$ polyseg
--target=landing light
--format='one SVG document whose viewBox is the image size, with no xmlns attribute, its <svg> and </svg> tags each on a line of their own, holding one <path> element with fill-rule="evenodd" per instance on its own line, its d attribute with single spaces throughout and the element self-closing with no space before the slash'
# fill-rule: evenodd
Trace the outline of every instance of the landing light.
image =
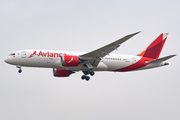
<svg viewBox="0 0 180 120">
<path fill-rule="evenodd" d="M 165 62 L 164 65 L 169 65 L 169 63 Z"/>
</svg>

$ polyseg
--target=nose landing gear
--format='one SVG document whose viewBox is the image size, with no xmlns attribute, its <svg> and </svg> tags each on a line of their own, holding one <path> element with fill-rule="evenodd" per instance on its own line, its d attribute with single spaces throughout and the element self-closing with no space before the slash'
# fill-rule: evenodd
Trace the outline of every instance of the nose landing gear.
<svg viewBox="0 0 180 120">
<path fill-rule="evenodd" d="M 20 73 L 23 71 L 20 69 L 17 71 Z"/>
<path fill-rule="evenodd" d="M 18 72 L 21 73 L 22 72 L 21 68 L 22 67 L 18 65 L 15 67 L 19 68 Z"/>
</svg>

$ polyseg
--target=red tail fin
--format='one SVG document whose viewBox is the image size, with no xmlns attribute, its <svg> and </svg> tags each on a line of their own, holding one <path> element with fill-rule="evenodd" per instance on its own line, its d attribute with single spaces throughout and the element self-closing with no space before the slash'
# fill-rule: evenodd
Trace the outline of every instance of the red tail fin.
<svg viewBox="0 0 180 120">
<path fill-rule="evenodd" d="M 154 40 L 147 48 L 147 49 L 137 56 L 140 56 L 154 59 L 158 59 L 162 49 L 167 38 L 168 33 L 162 33 L 159 37 Z"/>
</svg>

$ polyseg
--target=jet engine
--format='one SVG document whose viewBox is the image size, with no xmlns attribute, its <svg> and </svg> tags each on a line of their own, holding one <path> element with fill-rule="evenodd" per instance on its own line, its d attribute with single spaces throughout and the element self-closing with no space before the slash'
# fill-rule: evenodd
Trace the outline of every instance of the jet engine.
<svg viewBox="0 0 180 120">
<path fill-rule="evenodd" d="M 75 56 L 67 55 L 63 55 L 61 56 L 61 60 L 62 66 L 70 67 L 77 66 L 78 66 L 80 62 L 79 57 Z"/>
<path fill-rule="evenodd" d="M 65 70 L 54 68 L 53 69 L 53 75 L 56 77 L 69 77 L 70 73 L 71 74 L 75 72 L 69 70 Z"/>
</svg>

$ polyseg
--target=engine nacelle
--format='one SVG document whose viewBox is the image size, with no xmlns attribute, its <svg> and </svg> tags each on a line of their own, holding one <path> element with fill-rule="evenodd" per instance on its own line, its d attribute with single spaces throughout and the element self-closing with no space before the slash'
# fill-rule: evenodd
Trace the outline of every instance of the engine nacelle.
<svg viewBox="0 0 180 120">
<path fill-rule="evenodd" d="M 69 77 L 70 73 L 71 74 L 75 72 L 69 70 L 65 70 L 54 68 L 53 69 L 53 75 L 56 77 Z"/>
<path fill-rule="evenodd" d="M 78 66 L 80 62 L 79 57 L 75 56 L 67 55 L 62 55 L 61 58 L 62 66 L 70 67 L 77 66 Z"/>
</svg>

